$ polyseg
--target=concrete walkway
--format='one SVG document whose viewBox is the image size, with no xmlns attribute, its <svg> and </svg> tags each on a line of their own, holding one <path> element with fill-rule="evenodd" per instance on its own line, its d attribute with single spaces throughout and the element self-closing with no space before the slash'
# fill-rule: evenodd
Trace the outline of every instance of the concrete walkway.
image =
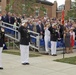
<svg viewBox="0 0 76 75">
<path fill-rule="evenodd" d="M 30 65 L 25 66 L 27 65 L 22 65 L 20 62 L 20 56 L 13 55 L 7 54 L 3 54 L 3 64 L 4 70 L 0 70 L 0 75 L 76 75 L 76 66 L 74 65 L 63 63 L 61 63 L 53 61 L 53 60 L 62 58 L 63 57 L 62 54 L 59 55 L 55 57 L 48 55 L 44 55 L 40 57 L 33 57 L 29 59 L 30 61 Z M 76 52 L 72 54 L 66 54 L 65 57 L 67 57 L 76 56 Z"/>
</svg>

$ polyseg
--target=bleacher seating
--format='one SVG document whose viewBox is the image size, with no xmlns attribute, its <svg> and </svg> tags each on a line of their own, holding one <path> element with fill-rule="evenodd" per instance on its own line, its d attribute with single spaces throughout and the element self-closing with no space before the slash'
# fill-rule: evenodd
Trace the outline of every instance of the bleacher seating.
<svg viewBox="0 0 76 75">
<path fill-rule="evenodd" d="M 63 39 L 62 39 L 58 41 L 57 42 L 57 48 L 61 48 L 65 47 L 64 42 L 63 44 Z M 44 47 L 45 45 L 45 43 L 44 39 L 40 39 L 40 47 Z M 10 32 L 12 33 L 10 34 L 15 35 L 15 31 L 11 30 L 6 28 L 5 32 Z M 37 39 L 32 37 L 31 36 L 31 41 L 32 43 L 36 43 Z M 49 40 L 48 44 L 48 47 L 51 48 L 51 42 Z M 34 34 L 30 33 L 34 36 L 35 35 L 36 38 L 36 35 Z M 76 47 L 76 43 L 75 41 L 75 45 Z M 10 30 L 11 31 L 9 31 L 9 30 Z"/>
<path fill-rule="evenodd" d="M 59 40 L 61 41 L 57 41 L 57 48 L 60 48 L 65 47 L 64 42 L 63 44 L 63 40 Z M 42 39 L 40 39 L 40 46 L 43 46 L 41 47 L 45 46 L 45 41 Z M 31 39 L 34 44 L 36 41 L 36 40 L 37 39 L 33 38 Z M 48 47 L 51 48 L 51 42 L 49 41 L 48 43 Z M 76 47 L 76 43 L 75 41 L 75 45 Z"/>
</svg>

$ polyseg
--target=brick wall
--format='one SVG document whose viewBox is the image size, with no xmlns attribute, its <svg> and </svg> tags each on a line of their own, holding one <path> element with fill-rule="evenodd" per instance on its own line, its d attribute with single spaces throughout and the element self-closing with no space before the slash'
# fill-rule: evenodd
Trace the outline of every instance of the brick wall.
<svg viewBox="0 0 76 75">
<path fill-rule="evenodd" d="M 57 17 L 58 19 L 61 15 L 61 13 L 59 12 L 57 12 L 57 3 L 58 2 L 54 1 L 54 5 L 53 6 L 49 5 L 45 5 L 40 3 L 38 3 L 38 7 L 40 7 L 42 4 L 47 10 L 47 11 L 48 15 L 47 13 L 48 16 L 54 18 L 52 17 Z M 71 5 L 71 0 L 65 0 L 65 16 L 70 9 Z M 2 7 L 2 14 L 4 10 L 5 11 L 6 6 L 9 2 L 9 0 L 2 0 L 2 2 L 0 2 L 0 4 Z M 17 3 L 20 1 L 18 0 L 14 0 L 17 2 L 15 3 L 13 8 L 14 8 L 15 11 L 17 7 Z M 40 12 L 40 14 L 41 16 L 42 12 Z M 23 3 L 23 0 L 19 0 L 22 1 Z M 19 10 L 19 9 L 18 8 L 18 10 Z"/>
<path fill-rule="evenodd" d="M 70 9 L 71 7 L 71 0 L 65 0 L 65 17 L 67 13 Z"/>
<path fill-rule="evenodd" d="M 63 12 L 59 11 L 55 14 L 57 14 L 57 18 L 61 18 L 62 14 L 62 13 Z"/>
<path fill-rule="evenodd" d="M 52 7 L 52 18 L 55 17 L 57 17 L 56 13 L 57 9 L 57 3 L 58 2 L 54 1 L 54 5 Z"/>
<path fill-rule="evenodd" d="M 5 10 L 7 4 L 7 0 L 1 0 L 2 12 L 2 14 Z"/>
</svg>

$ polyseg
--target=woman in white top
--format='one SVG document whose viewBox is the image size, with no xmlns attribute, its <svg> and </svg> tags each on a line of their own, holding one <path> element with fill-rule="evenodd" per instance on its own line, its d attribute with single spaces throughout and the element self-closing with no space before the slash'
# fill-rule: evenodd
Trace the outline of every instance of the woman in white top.
<svg viewBox="0 0 76 75">
<path fill-rule="evenodd" d="M 49 53 L 49 49 L 48 44 L 50 40 L 50 31 L 48 29 L 50 25 L 49 23 L 46 23 L 44 28 L 45 32 L 44 36 L 45 34 L 44 38 L 45 42 L 45 53 Z"/>
</svg>

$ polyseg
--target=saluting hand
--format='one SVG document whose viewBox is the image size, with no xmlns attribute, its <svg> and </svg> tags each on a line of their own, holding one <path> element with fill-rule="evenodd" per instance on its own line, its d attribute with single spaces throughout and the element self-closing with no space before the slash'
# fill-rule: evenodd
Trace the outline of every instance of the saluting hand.
<svg viewBox="0 0 76 75">
<path fill-rule="evenodd" d="M 4 32 L 4 28 L 1 28 L 1 31 Z"/>
</svg>

